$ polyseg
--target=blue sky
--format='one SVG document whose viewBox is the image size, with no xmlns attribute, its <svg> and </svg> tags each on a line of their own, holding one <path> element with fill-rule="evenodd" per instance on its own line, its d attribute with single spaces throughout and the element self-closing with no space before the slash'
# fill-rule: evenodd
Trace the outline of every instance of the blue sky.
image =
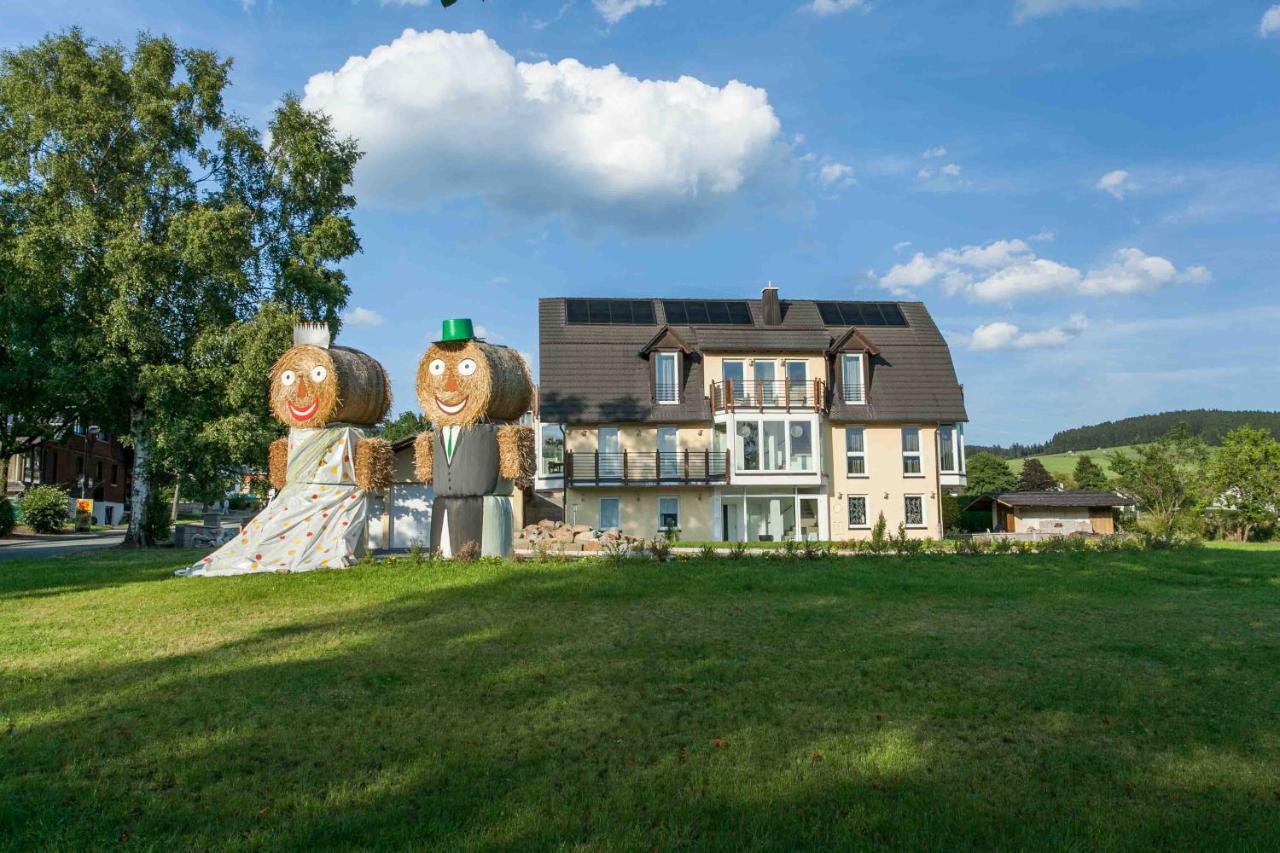
<svg viewBox="0 0 1280 853">
<path fill-rule="evenodd" d="M 548 295 L 753 296 L 770 279 L 791 297 L 922 299 L 947 335 L 966 391 L 974 443 L 1042 440 L 1060 428 L 1175 407 L 1280 408 L 1280 238 L 1280 5 L 1204 0 L 1013 0 L 921 2 L 834 0 L 463 0 L 447 11 L 434 2 L 171 1 L 5 3 L 0 45 L 13 48 L 75 23 L 97 38 L 128 41 L 142 28 L 236 58 L 230 107 L 262 124 L 282 92 L 296 90 L 360 140 L 367 154 L 356 180 L 363 253 L 349 262 L 352 312 L 339 340 L 380 357 L 393 375 L 400 408 L 416 408 L 411 383 L 417 360 L 445 317 L 470 316 L 494 339 L 536 356 L 536 299 Z"/>
</svg>

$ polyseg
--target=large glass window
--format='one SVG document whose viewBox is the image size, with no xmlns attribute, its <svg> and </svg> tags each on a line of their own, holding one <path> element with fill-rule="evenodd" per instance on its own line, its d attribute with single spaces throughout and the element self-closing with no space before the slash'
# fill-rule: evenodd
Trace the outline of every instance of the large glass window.
<svg viewBox="0 0 1280 853">
<path fill-rule="evenodd" d="M 812 425 L 806 421 L 797 421 L 790 424 L 790 469 L 796 471 L 811 471 L 814 467 L 812 430 Z"/>
<path fill-rule="evenodd" d="M 600 498 L 599 503 L 599 509 L 598 530 L 620 530 L 620 505 L 618 497 Z"/>
<path fill-rule="evenodd" d="M 678 530 L 680 526 L 679 509 L 679 497 L 660 497 L 658 504 L 658 530 Z"/>
<path fill-rule="evenodd" d="M 542 424 L 541 429 L 541 450 L 542 472 L 543 476 L 561 476 L 564 472 L 565 435 L 563 426 L 558 424 Z"/>
<path fill-rule="evenodd" d="M 772 405 L 777 402 L 776 381 L 776 365 L 774 361 L 757 359 L 754 365 L 754 374 L 760 402 L 765 405 Z"/>
<path fill-rule="evenodd" d="M 597 431 L 598 465 L 599 474 L 601 478 L 620 478 L 622 474 L 622 455 L 620 445 L 619 431 L 617 427 L 599 427 Z"/>
<path fill-rule="evenodd" d="M 846 427 L 846 444 L 847 472 L 848 476 L 860 477 L 867 476 L 865 430 L 860 427 Z"/>
<path fill-rule="evenodd" d="M 679 476 L 680 470 L 677 436 L 677 427 L 659 427 L 657 435 L 657 442 L 659 454 L 659 464 L 660 476 L 664 478 L 675 478 Z"/>
<path fill-rule="evenodd" d="M 773 471 L 786 469 L 786 423 L 781 420 L 764 420 L 763 425 L 763 439 L 764 459 L 763 470 Z"/>
<path fill-rule="evenodd" d="M 865 401 L 864 375 L 863 371 L 862 354 L 843 354 L 841 361 L 841 386 L 842 400 L 846 403 L 861 403 Z"/>
<path fill-rule="evenodd" d="M 679 401 L 679 391 L 677 378 L 678 372 L 678 354 L 673 352 L 660 352 L 655 354 L 655 392 L 657 402 L 661 404 L 673 404 Z"/>
<path fill-rule="evenodd" d="M 867 505 L 867 500 L 866 496 L 859 496 L 851 495 L 847 497 L 848 521 L 849 529 L 864 528 L 868 526 Z"/>
<path fill-rule="evenodd" d="M 925 525 L 925 520 L 923 496 L 915 495 L 908 495 L 904 497 L 904 519 L 907 527 L 921 527 Z"/>
<path fill-rule="evenodd" d="M 753 471 L 760 469 L 759 421 L 742 421 L 737 424 L 735 443 L 735 453 L 739 469 Z"/>
<path fill-rule="evenodd" d="M 956 432 L 953 425 L 939 425 L 938 435 L 939 470 L 951 474 L 957 471 L 957 455 L 955 443 L 956 437 Z"/>
<path fill-rule="evenodd" d="M 788 361 L 785 366 L 790 406 L 802 406 L 812 404 L 808 399 L 807 363 L 803 361 Z"/>
<path fill-rule="evenodd" d="M 907 475 L 919 475 L 923 474 L 920 447 L 920 429 L 916 427 L 902 427 L 902 434 L 903 473 Z"/>
<path fill-rule="evenodd" d="M 799 508 L 799 540 L 804 541 L 816 541 L 820 538 L 819 515 L 819 500 L 815 497 L 799 497 L 797 501 Z"/>
<path fill-rule="evenodd" d="M 724 361 L 722 365 L 722 378 L 727 386 L 732 385 L 732 394 L 735 404 L 742 404 L 746 398 L 746 387 L 743 361 Z M 725 395 L 730 393 L 726 386 Z"/>
</svg>

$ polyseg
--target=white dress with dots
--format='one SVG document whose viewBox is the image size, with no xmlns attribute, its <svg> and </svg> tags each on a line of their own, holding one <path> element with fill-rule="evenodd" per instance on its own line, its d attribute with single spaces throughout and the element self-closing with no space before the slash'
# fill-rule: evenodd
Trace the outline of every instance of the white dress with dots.
<svg viewBox="0 0 1280 853">
<path fill-rule="evenodd" d="M 364 551 L 367 516 L 367 493 L 356 485 L 354 465 L 357 444 L 363 437 L 363 431 L 351 426 L 332 426 L 321 429 L 291 429 L 289 436 L 289 452 L 286 485 L 258 515 L 246 524 L 240 535 L 187 570 L 183 574 L 202 576 L 218 576 L 265 572 L 304 572 L 318 569 L 350 567 Z"/>
</svg>

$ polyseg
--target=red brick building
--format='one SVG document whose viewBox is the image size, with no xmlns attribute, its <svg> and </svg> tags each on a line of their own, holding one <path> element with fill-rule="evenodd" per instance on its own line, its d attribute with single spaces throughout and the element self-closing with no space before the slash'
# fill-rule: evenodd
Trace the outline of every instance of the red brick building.
<svg viewBox="0 0 1280 853">
<path fill-rule="evenodd" d="M 84 497 L 94 500 L 94 518 L 98 524 L 116 524 L 121 522 L 127 508 L 130 482 L 130 453 L 114 437 L 90 427 L 87 431 L 76 427 L 59 442 L 43 442 L 30 450 L 9 458 L 6 467 L 6 494 L 12 498 L 20 498 L 32 485 L 49 484 L 64 488 L 72 499 Z"/>
</svg>

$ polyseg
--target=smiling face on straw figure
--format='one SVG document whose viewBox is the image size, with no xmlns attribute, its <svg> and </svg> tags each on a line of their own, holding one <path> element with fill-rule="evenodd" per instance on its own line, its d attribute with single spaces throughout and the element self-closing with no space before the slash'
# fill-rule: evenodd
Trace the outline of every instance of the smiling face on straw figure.
<svg viewBox="0 0 1280 853">
<path fill-rule="evenodd" d="M 272 372 L 271 404 L 273 412 L 284 424 L 299 428 L 319 428 L 325 426 L 333 416 L 338 404 L 339 392 L 335 367 L 332 359 L 326 350 L 315 345 L 294 346 L 282 356 Z"/>
</svg>

